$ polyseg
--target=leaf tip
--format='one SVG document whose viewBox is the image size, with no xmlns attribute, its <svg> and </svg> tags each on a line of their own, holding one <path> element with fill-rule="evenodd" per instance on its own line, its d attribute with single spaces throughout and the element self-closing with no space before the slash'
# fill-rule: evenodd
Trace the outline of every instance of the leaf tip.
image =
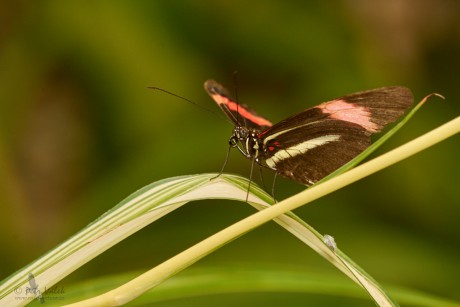
<svg viewBox="0 0 460 307">
<path fill-rule="evenodd" d="M 443 100 L 447 99 L 442 95 L 438 93 L 431 93 L 427 95 L 422 99 L 421 104 L 424 104 L 430 97 L 435 96 L 442 99 Z"/>
</svg>

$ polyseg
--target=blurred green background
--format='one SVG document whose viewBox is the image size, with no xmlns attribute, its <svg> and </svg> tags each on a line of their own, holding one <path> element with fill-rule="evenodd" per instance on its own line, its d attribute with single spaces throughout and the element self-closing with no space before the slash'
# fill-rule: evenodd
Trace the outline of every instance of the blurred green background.
<svg viewBox="0 0 460 307">
<path fill-rule="evenodd" d="M 326 100 L 356 91 L 388 85 L 405 85 L 411 88 L 417 101 L 430 92 L 443 93 L 447 101 L 433 99 L 395 136 L 378 153 L 384 152 L 416 137 L 460 115 L 460 2 L 454 0 L 392 1 L 269 1 L 3 1 L 0 13 L 0 242 L 0 280 L 68 238 L 135 190 L 151 182 L 172 176 L 220 171 L 232 128 L 221 116 L 215 116 L 179 99 L 147 88 L 155 85 L 186 97 L 219 114 L 220 110 L 202 89 L 204 80 L 213 78 L 232 88 L 232 72 L 238 70 L 238 95 L 241 102 L 247 103 L 274 122 Z M 460 241 L 459 140 L 457 136 L 296 212 L 319 231 L 333 235 L 341 249 L 384 285 L 397 284 L 460 301 Z M 64 285 L 94 276 L 149 268 L 254 211 L 245 204 L 226 201 L 207 201 L 189 204 L 123 242 L 80 269 L 60 283 Z M 223 265 L 236 262 L 291 265 L 341 275 L 333 267 L 273 223 L 259 228 L 200 261 L 197 265 Z M 225 171 L 248 176 L 250 163 L 234 151 Z M 280 200 L 305 188 L 282 178 L 277 184 L 276 194 Z M 296 302 L 322 302 L 322 298 L 296 295 Z M 256 295 L 254 302 L 268 305 L 276 301 Z"/>
</svg>

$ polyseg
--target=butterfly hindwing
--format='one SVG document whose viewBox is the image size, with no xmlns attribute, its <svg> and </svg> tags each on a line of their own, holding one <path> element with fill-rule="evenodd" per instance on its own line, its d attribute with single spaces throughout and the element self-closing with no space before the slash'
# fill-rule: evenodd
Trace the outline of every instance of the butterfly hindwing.
<svg viewBox="0 0 460 307">
<path fill-rule="evenodd" d="M 269 129 L 262 141 L 263 147 L 260 160 L 264 165 L 274 170 L 278 173 L 295 181 L 308 185 L 310 185 L 324 177 L 352 159 L 360 153 L 370 145 L 370 137 L 363 128 L 358 125 L 346 123 L 339 120 L 325 119 L 318 122 L 314 122 L 296 127 L 287 128 L 288 132 L 284 133 L 271 134 Z"/>
</svg>

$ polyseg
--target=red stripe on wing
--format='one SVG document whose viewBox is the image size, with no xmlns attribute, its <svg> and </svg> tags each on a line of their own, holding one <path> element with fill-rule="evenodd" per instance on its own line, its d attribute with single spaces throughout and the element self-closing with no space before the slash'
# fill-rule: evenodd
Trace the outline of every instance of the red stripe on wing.
<svg viewBox="0 0 460 307">
<path fill-rule="evenodd" d="M 243 106 L 236 103 L 232 101 L 226 97 L 218 94 L 211 94 L 212 98 L 219 104 L 223 104 L 227 106 L 229 110 L 237 112 L 240 115 L 246 119 L 260 126 L 263 126 L 270 127 L 273 125 L 271 122 L 264 118 L 256 115 L 252 113 L 243 107 Z"/>
<path fill-rule="evenodd" d="M 337 100 L 333 100 L 319 105 L 317 108 L 321 109 L 323 113 L 329 114 L 330 118 L 341 120 L 357 124 L 361 126 L 371 133 L 377 132 L 379 130 L 379 126 L 375 123 L 371 121 L 372 115 L 368 108 L 344 101 L 344 100 L 339 99 Z"/>
</svg>

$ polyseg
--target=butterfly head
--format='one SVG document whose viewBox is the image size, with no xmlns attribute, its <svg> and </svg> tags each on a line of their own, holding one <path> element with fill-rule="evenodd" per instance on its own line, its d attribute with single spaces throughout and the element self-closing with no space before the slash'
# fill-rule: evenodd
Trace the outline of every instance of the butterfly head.
<svg viewBox="0 0 460 307">
<path fill-rule="evenodd" d="M 260 139 L 258 138 L 257 131 L 248 128 L 243 126 L 236 126 L 234 129 L 232 134 L 229 140 L 229 144 L 231 147 L 236 148 L 246 157 L 250 159 L 254 158 L 257 160 L 259 153 L 259 149 L 261 148 L 260 144 Z"/>
</svg>

